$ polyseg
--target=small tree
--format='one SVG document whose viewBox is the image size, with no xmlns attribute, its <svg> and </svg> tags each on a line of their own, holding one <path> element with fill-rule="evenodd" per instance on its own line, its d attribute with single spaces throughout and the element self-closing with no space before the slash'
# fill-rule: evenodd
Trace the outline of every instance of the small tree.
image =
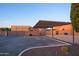
<svg viewBox="0 0 79 59">
<path fill-rule="evenodd" d="M 8 36 L 8 31 L 12 31 L 11 30 L 10 28 L 0 28 L 1 31 L 5 31 L 5 36 Z"/>
</svg>

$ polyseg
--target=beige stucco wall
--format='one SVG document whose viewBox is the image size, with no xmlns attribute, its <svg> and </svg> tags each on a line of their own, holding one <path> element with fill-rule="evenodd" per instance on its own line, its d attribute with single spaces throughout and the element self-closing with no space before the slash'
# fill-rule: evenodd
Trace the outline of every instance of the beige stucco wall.
<svg viewBox="0 0 79 59">
<path fill-rule="evenodd" d="M 25 33 L 27 34 L 25 35 L 30 35 L 31 34 L 35 36 L 38 36 L 36 35 L 40 36 L 45 35 L 45 30 L 43 29 L 37 28 L 33 28 Z"/>
<path fill-rule="evenodd" d="M 66 25 L 65 25 L 53 27 L 53 29 L 51 28 L 50 30 L 46 31 L 47 36 L 48 35 L 52 35 L 52 31 L 53 31 L 53 35 L 57 35 L 56 32 L 58 32 L 58 35 L 64 35 L 64 33 L 68 33 L 68 35 L 72 34 L 72 25 L 70 24 Z"/>
<path fill-rule="evenodd" d="M 68 33 L 69 35 L 72 34 L 72 26 L 73 25 L 69 24 L 67 25 L 57 26 L 53 28 L 55 28 L 54 33 L 55 35 L 57 30 L 60 35 L 64 35 L 64 33 Z"/>
</svg>

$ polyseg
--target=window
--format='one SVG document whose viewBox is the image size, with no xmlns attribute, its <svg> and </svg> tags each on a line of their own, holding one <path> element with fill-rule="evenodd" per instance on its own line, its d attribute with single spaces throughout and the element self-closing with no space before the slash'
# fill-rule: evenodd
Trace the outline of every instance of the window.
<svg viewBox="0 0 79 59">
<path fill-rule="evenodd" d="M 32 34 L 29 34 L 29 36 L 32 36 Z"/>
<path fill-rule="evenodd" d="M 58 33 L 60 32 L 56 31 L 56 35 L 60 34 Z"/>
<path fill-rule="evenodd" d="M 62 30 L 64 31 L 66 29 L 63 28 Z"/>
<path fill-rule="evenodd" d="M 64 35 L 68 35 L 67 31 L 65 34 L 64 32 Z"/>
</svg>

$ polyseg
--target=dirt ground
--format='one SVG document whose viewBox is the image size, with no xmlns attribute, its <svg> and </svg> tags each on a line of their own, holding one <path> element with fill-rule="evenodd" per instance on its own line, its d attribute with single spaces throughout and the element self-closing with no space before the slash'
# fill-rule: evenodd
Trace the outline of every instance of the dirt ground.
<svg viewBox="0 0 79 59">
<path fill-rule="evenodd" d="M 79 56 L 79 45 L 73 45 L 75 46 L 69 45 L 71 46 L 61 46 L 53 47 L 39 48 L 31 49 L 23 53 L 22 56 Z M 64 49 L 64 50 L 63 51 L 63 49 Z"/>
</svg>

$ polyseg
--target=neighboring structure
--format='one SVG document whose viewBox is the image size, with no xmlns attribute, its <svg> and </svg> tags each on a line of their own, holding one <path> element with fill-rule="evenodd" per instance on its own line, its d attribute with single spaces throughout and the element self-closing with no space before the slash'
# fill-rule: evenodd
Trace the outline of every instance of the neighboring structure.
<svg viewBox="0 0 79 59">
<path fill-rule="evenodd" d="M 35 35 L 39 35 L 39 29 L 34 29 L 30 26 L 22 26 L 18 25 L 20 26 L 14 25 L 12 25 L 11 28 L 11 32 L 14 31 L 12 32 L 21 33 L 19 34 L 24 33 L 24 35 L 26 35 L 29 36 L 27 35 L 31 36 Z"/>
<path fill-rule="evenodd" d="M 11 31 L 27 31 L 31 28 L 33 27 L 29 26 L 24 26 L 16 25 L 12 25 L 11 27 Z"/>
</svg>

